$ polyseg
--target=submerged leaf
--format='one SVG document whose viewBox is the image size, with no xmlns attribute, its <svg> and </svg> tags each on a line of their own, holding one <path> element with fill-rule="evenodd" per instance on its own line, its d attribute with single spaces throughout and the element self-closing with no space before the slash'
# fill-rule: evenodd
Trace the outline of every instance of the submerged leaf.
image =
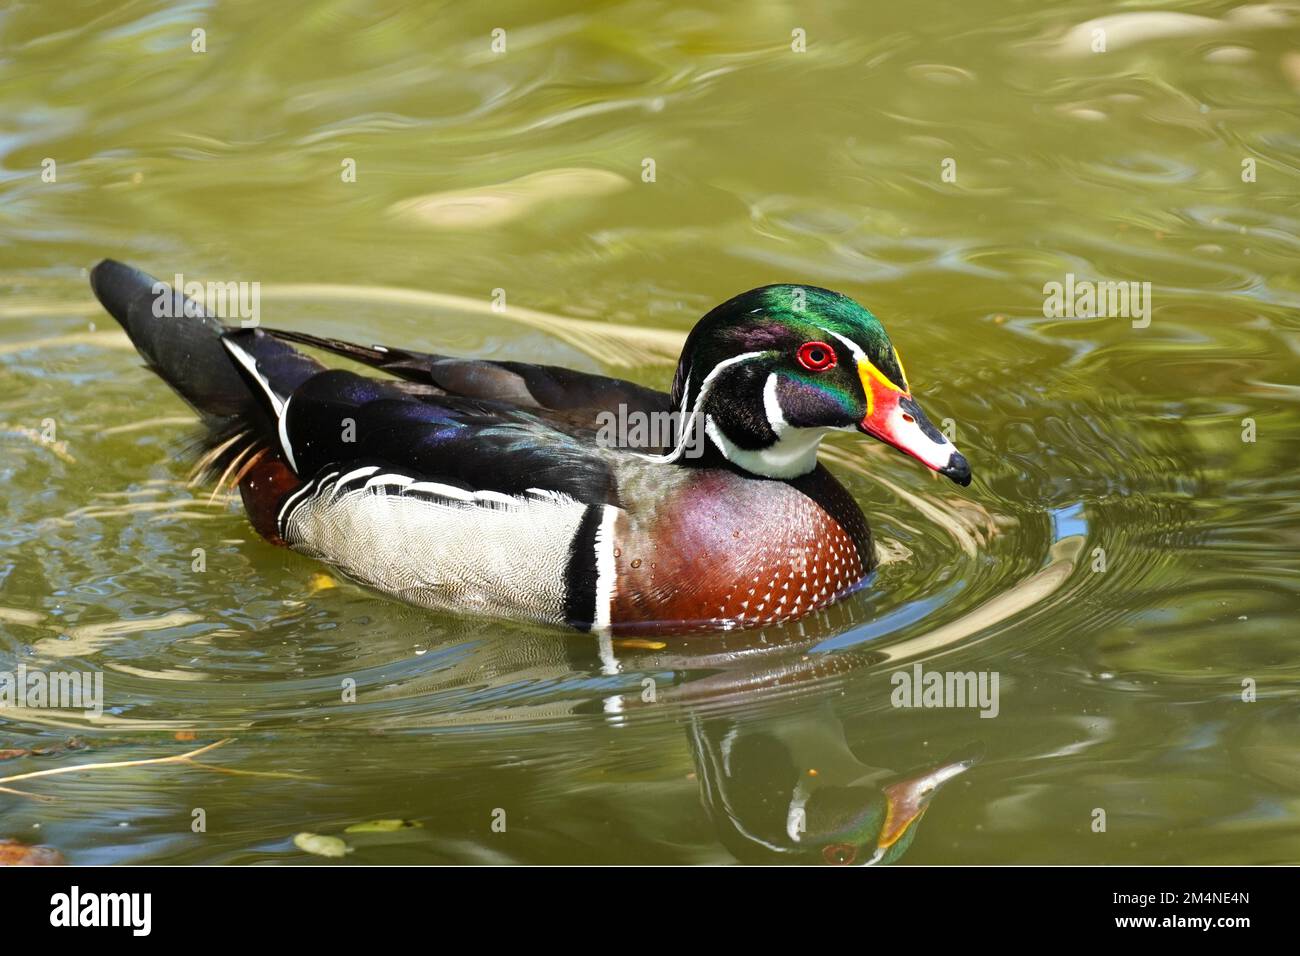
<svg viewBox="0 0 1300 956">
<path fill-rule="evenodd" d="M 296 835 L 293 839 L 294 845 L 305 852 L 323 857 L 336 858 L 344 857 L 351 850 L 341 838 L 321 835 L 308 832 L 303 832 Z"/>
<path fill-rule="evenodd" d="M 345 828 L 345 833 L 386 832 L 393 832 L 406 829 L 422 828 L 422 824 L 418 822 L 399 819 L 379 819 L 351 825 Z"/>
</svg>

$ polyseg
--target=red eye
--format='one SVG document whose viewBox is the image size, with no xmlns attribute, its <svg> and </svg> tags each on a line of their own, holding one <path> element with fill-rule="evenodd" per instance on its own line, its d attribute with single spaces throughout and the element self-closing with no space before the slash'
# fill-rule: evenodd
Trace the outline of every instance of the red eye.
<svg viewBox="0 0 1300 956">
<path fill-rule="evenodd" d="M 829 345 L 823 342 L 815 341 L 802 344 L 797 353 L 797 359 L 802 366 L 811 371 L 819 372 L 835 367 L 837 360 L 835 352 Z"/>
<path fill-rule="evenodd" d="M 856 847 L 850 844 L 832 844 L 823 848 L 822 853 L 825 862 L 831 865 L 849 865 L 853 863 L 856 857 Z"/>
</svg>

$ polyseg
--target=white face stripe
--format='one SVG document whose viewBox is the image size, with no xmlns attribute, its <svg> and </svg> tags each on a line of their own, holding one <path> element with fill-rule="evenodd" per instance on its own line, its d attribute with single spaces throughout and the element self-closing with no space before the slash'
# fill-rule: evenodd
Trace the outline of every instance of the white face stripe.
<svg viewBox="0 0 1300 956">
<path fill-rule="evenodd" d="M 757 450 L 741 449 L 733 443 L 711 417 L 706 417 L 705 431 L 726 458 L 749 472 L 775 478 L 792 478 L 812 471 L 817 465 L 817 451 L 821 440 L 829 429 L 816 427 L 810 428 L 793 428 L 785 418 L 778 397 L 779 374 L 771 371 L 766 379 L 763 392 L 765 414 L 769 425 L 777 439 L 771 446 Z"/>
<path fill-rule="evenodd" d="M 860 363 L 865 362 L 873 368 L 877 367 L 856 343 L 842 335 L 827 328 L 825 331 L 838 339 L 850 349 L 856 361 Z M 894 359 L 900 366 L 899 372 L 903 382 L 903 391 L 906 392 L 910 389 L 901 369 L 901 361 L 894 350 Z"/>
<path fill-rule="evenodd" d="M 763 392 L 765 412 L 769 426 L 779 439 L 789 426 L 784 417 L 777 393 L 779 379 L 777 373 L 771 372 L 765 383 Z"/>
<path fill-rule="evenodd" d="M 706 376 L 700 386 L 700 392 L 692 412 L 692 419 L 700 414 L 713 383 L 719 374 L 727 368 L 738 363 L 769 355 L 771 351 L 743 353 L 718 363 Z M 691 429 L 690 421 L 686 417 L 686 405 L 689 395 L 689 373 L 683 389 L 680 432 L 677 444 L 673 451 L 666 455 L 642 455 L 646 459 L 659 463 L 671 463 L 681 457 L 689 441 Z"/>
<path fill-rule="evenodd" d="M 709 804 L 713 805 L 714 801 L 721 801 L 724 805 L 730 803 L 724 784 L 732 776 L 731 757 L 735 741 L 740 733 L 738 728 L 732 728 L 718 744 L 718 759 L 714 756 L 712 748 L 702 731 L 697 719 L 693 719 L 691 727 L 691 732 L 696 744 L 697 753 L 705 756 L 709 769 L 703 773 L 704 784 L 709 796 Z M 747 829 L 739 818 L 731 817 L 730 822 L 743 837 L 779 854 L 787 854 L 791 852 L 788 848 L 764 839 Z"/>
<path fill-rule="evenodd" d="M 688 427 L 685 421 L 686 405 L 689 397 L 690 381 L 690 374 L 688 373 L 683 389 L 682 403 L 679 410 L 679 419 L 682 423 L 677 445 L 672 451 L 664 455 L 640 455 L 645 459 L 659 463 L 670 463 L 677 460 L 685 450 L 686 443 L 685 439 L 688 433 Z"/>
<path fill-rule="evenodd" d="M 856 343 L 839 333 L 829 329 L 825 329 L 825 331 L 836 338 L 847 347 L 857 361 L 868 361 L 866 354 Z"/>
</svg>

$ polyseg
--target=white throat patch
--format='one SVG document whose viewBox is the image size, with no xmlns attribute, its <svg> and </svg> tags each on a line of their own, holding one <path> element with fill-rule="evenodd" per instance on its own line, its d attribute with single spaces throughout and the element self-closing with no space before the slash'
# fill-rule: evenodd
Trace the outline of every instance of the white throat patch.
<svg viewBox="0 0 1300 956">
<path fill-rule="evenodd" d="M 789 425 L 782 412 L 777 395 L 778 375 L 774 372 L 769 374 L 764 386 L 764 409 L 769 426 L 778 438 L 771 446 L 757 450 L 746 450 L 735 445 L 710 416 L 706 416 L 705 430 L 708 436 L 728 460 L 750 472 L 772 478 L 792 478 L 808 473 L 816 467 L 818 447 L 829 428 L 796 428 Z"/>
</svg>

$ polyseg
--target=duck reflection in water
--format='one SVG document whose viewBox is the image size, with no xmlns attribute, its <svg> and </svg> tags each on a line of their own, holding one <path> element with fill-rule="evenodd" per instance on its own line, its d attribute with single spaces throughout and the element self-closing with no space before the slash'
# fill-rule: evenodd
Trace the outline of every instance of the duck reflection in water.
<svg viewBox="0 0 1300 956">
<path fill-rule="evenodd" d="M 700 797 L 722 844 L 739 862 L 761 864 L 869 865 L 898 862 L 916 838 L 919 821 L 941 788 L 978 762 L 984 746 L 976 740 L 961 740 L 944 760 L 918 768 L 891 742 L 864 762 L 864 741 L 849 745 L 841 718 L 830 702 L 878 673 L 887 656 L 865 644 L 830 653 L 817 651 L 820 632 L 776 628 L 717 636 L 707 642 L 666 639 L 653 653 L 637 653 L 610 641 L 600 654 L 605 674 L 673 674 L 674 682 L 658 691 L 655 707 L 670 703 L 681 708 L 696 769 Z M 849 601 L 834 609 L 824 623 L 831 633 L 843 633 L 863 623 L 872 612 Z M 634 697 L 606 698 L 605 710 L 621 719 L 648 705 Z M 872 766 L 877 760 L 892 767 Z"/>
<path fill-rule="evenodd" d="M 840 721 L 826 704 L 802 713 L 745 717 L 691 717 L 688 730 L 696 761 L 701 797 L 725 848 L 741 862 L 847 865 L 883 864 L 898 861 L 916 836 L 918 822 L 940 787 L 970 767 L 975 758 L 953 759 L 906 775 L 863 764 L 848 747 Z"/>
</svg>

